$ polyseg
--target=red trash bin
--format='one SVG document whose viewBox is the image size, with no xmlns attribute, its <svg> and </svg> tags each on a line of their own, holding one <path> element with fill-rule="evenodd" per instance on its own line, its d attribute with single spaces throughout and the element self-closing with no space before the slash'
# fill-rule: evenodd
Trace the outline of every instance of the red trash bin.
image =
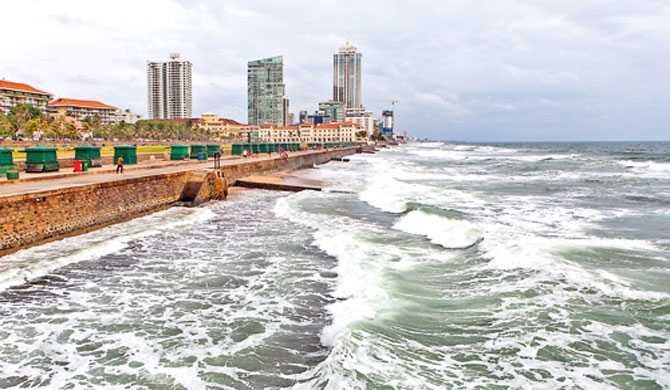
<svg viewBox="0 0 670 390">
<path fill-rule="evenodd" d="M 83 164 L 83 160 L 73 160 L 74 173 L 75 172 L 82 172 L 83 168 L 82 169 Z"/>
</svg>

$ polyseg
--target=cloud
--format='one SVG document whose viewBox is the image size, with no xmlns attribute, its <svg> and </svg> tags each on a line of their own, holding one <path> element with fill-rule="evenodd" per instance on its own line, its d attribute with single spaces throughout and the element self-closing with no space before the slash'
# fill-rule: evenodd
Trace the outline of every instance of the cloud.
<svg viewBox="0 0 670 390">
<path fill-rule="evenodd" d="M 471 116 L 474 114 L 453 98 L 453 96 L 441 96 L 437 94 L 428 92 L 417 92 L 412 99 L 412 104 L 420 107 L 424 107 L 425 110 L 442 110 L 442 114 L 451 117 Z"/>
<path fill-rule="evenodd" d="M 516 106 L 508 103 L 493 103 L 491 106 L 493 109 L 505 111 L 517 111 L 518 109 Z"/>
<path fill-rule="evenodd" d="M 619 0 L 517 2 L 502 0 L 482 4 L 459 0 L 430 2 L 429 6 L 398 0 L 360 2 L 351 0 L 294 1 L 289 4 L 268 0 L 240 2 L 207 0 L 120 0 L 113 2 L 25 0 L 3 4 L 2 36 L 11 37 L 3 42 L 0 78 L 31 84 L 60 96 L 97 100 L 146 115 L 146 61 L 166 59 L 174 51 L 194 64 L 194 115 L 213 109 L 220 116 L 246 122 L 246 65 L 249 60 L 284 55 L 284 77 L 293 112 L 316 110 L 318 102 L 332 98 L 332 55 L 349 39 L 363 54 L 363 103 L 378 116 L 397 99 L 395 125 L 429 139 L 433 130 L 448 122 L 456 135 L 458 126 L 464 139 L 493 140 L 533 138 L 541 125 L 544 139 L 575 137 L 623 137 L 630 122 L 636 123 L 635 137 L 668 139 L 667 115 L 670 98 L 670 73 L 667 69 L 670 58 L 670 7 L 665 0 L 643 0 L 635 3 Z M 32 28 L 24 27 L 27 14 Z"/>
</svg>

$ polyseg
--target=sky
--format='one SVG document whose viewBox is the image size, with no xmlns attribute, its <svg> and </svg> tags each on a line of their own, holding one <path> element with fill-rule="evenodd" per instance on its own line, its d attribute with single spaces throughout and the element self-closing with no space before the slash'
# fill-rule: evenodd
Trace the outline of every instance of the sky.
<svg viewBox="0 0 670 390">
<path fill-rule="evenodd" d="M 147 115 L 146 62 L 167 60 L 172 52 L 193 63 L 193 117 L 211 110 L 219 116 L 247 123 L 247 62 L 282 54 L 287 95 L 296 118 L 300 110 L 317 111 L 318 103 L 332 99 L 332 61 L 339 48 L 349 41 L 362 53 L 363 106 L 380 118 L 382 110 L 395 109 L 395 131 L 423 139 L 479 142 L 500 141 L 670 141 L 670 0 L 538 0 L 530 1 L 494 0 L 322 0 L 134 0 L 100 1 L 80 0 L 24 0 L 2 2 L 0 9 L 0 36 L 4 37 L 0 54 L 0 79 L 24 83 L 53 94 L 57 98 L 95 100 L 142 115 Z"/>
</svg>

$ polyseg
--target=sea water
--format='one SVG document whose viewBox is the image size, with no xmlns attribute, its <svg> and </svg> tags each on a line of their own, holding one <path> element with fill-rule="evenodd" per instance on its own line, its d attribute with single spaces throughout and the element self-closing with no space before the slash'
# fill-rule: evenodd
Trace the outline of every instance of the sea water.
<svg viewBox="0 0 670 390">
<path fill-rule="evenodd" d="M 226 200 L 195 208 L 175 208 L 83 235 L 35 247 L 0 258 L 0 388 L 87 388 L 256 389 L 260 388 L 343 389 L 542 388 L 553 389 L 670 388 L 670 143 L 602 143 L 482 144 L 414 143 L 350 157 L 350 162 L 330 162 L 302 174 L 324 182 L 324 192 L 283 193 L 258 190 L 237 190 Z"/>
</svg>

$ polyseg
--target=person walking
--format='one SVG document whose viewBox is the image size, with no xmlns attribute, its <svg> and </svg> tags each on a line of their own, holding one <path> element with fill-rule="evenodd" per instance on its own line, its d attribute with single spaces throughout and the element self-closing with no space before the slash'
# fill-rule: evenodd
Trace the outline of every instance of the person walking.
<svg viewBox="0 0 670 390">
<path fill-rule="evenodd" d="M 116 173 L 123 173 L 123 157 L 121 156 L 119 156 L 117 160 L 117 164 Z"/>
</svg>

